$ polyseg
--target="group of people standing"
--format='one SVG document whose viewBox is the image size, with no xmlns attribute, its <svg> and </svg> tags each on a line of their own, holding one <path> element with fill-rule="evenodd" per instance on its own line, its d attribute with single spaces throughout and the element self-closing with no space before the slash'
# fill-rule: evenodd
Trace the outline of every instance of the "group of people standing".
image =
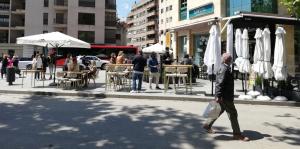
<svg viewBox="0 0 300 149">
<path fill-rule="evenodd" d="M 11 83 L 15 81 L 15 73 L 19 74 L 21 76 L 20 70 L 18 66 L 19 61 L 18 56 L 10 56 L 4 55 L 2 60 L 1 75 L 2 80 L 5 75 L 7 82 L 9 82 L 9 85 L 11 85 L 13 84 Z"/>
<path fill-rule="evenodd" d="M 47 57 L 43 54 L 36 53 L 36 54 L 32 56 L 32 69 L 35 70 L 40 70 L 35 73 L 35 79 L 39 80 L 40 79 L 46 79 L 45 76 L 45 72 L 46 74 L 47 67 L 49 67 L 49 71 L 50 75 L 49 80 L 51 80 L 54 72 L 55 62 L 55 55 L 53 54 L 49 54 Z"/>
</svg>

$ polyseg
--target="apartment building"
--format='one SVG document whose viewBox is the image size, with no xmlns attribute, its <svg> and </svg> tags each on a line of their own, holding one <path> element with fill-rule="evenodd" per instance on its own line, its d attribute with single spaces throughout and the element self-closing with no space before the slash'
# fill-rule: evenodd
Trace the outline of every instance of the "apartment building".
<svg viewBox="0 0 300 149">
<path fill-rule="evenodd" d="M 275 32 L 277 25 L 283 25 L 287 32 L 286 41 L 290 42 L 286 46 L 287 50 L 287 56 L 290 74 L 295 74 L 300 72 L 300 44 L 298 43 L 300 40 L 300 23 L 295 18 L 291 18 L 288 14 L 286 8 L 280 4 L 279 0 L 266 0 L 262 1 L 252 0 L 203 0 L 199 1 L 191 0 L 159 0 L 159 42 L 165 46 L 174 50 L 174 57 L 177 61 L 181 61 L 184 55 L 192 56 L 195 64 L 202 65 L 205 51 L 208 40 L 210 28 L 212 24 L 218 24 L 222 32 L 222 50 L 226 50 L 226 23 L 233 23 L 234 30 L 238 28 L 247 28 L 249 32 L 250 53 L 253 57 L 255 41 L 254 37 L 256 28 L 260 28 L 262 29 L 268 26 L 271 31 L 272 50 L 274 50 L 275 40 Z"/>
<path fill-rule="evenodd" d="M 116 0 L 0 0 L 0 51 L 2 54 L 15 54 L 21 56 L 31 56 L 36 47 L 16 45 L 16 38 L 24 36 L 44 33 L 58 31 L 80 39 L 90 43 L 103 44 L 116 44 Z"/>
<path fill-rule="evenodd" d="M 142 0 L 138 3 L 135 3 L 132 7 L 131 11 L 128 16 L 127 19 L 128 28 L 127 35 L 127 45 L 133 45 L 142 48 L 152 45 L 158 42 L 158 35 L 157 37 L 158 29 L 158 16 L 157 12 L 158 6 L 158 0 Z"/>
</svg>

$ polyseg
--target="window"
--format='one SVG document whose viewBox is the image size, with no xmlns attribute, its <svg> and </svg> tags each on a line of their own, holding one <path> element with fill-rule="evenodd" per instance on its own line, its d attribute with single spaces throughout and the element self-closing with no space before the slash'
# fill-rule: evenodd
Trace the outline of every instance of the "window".
<svg viewBox="0 0 300 149">
<path fill-rule="evenodd" d="M 0 27 L 8 27 L 9 25 L 9 16 L 7 15 L 0 15 Z"/>
<path fill-rule="evenodd" d="M 95 14 L 91 13 L 79 13 L 78 16 L 78 24 L 83 25 L 95 25 Z"/>
<path fill-rule="evenodd" d="M 116 41 L 116 30 L 114 29 L 105 29 L 105 43 L 115 43 Z"/>
<path fill-rule="evenodd" d="M 48 31 L 46 30 L 44 30 L 43 33 L 48 33 Z"/>
<path fill-rule="evenodd" d="M 179 7 L 180 11 L 180 20 L 186 20 L 187 18 L 187 0 L 180 0 L 180 9 Z"/>
<path fill-rule="evenodd" d="M 48 25 L 48 13 L 43 13 L 43 25 Z"/>
<path fill-rule="evenodd" d="M 116 26 L 116 19 L 117 21 L 116 17 L 116 13 L 114 12 L 105 12 L 105 26 Z"/>
<path fill-rule="evenodd" d="M 95 0 L 79 0 L 79 6 L 82 7 L 95 7 Z"/>
<path fill-rule="evenodd" d="M 116 8 L 116 0 L 105 0 L 105 8 L 107 9 L 111 9 L 115 10 Z"/>
<path fill-rule="evenodd" d="M 251 12 L 268 13 L 277 13 L 278 9 L 278 5 L 277 1 L 271 0 L 227 0 L 227 16 L 231 16 L 236 14 L 234 13 L 240 11 Z"/>
<path fill-rule="evenodd" d="M 163 7 L 161 10 L 161 13 L 165 12 L 164 11 Z"/>
<path fill-rule="evenodd" d="M 78 31 L 78 37 L 79 39 L 89 43 L 94 43 L 95 41 L 95 32 L 91 31 Z"/>
<path fill-rule="evenodd" d="M 161 24 L 163 24 L 163 19 L 161 19 Z"/>
<path fill-rule="evenodd" d="M 44 0 L 44 7 L 48 7 L 49 5 L 49 0 Z"/>
<path fill-rule="evenodd" d="M 169 11 L 173 10 L 172 9 L 172 5 L 169 6 Z"/>
<path fill-rule="evenodd" d="M 161 0 L 161 3 L 163 3 L 163 0 Z"/>
</svg>

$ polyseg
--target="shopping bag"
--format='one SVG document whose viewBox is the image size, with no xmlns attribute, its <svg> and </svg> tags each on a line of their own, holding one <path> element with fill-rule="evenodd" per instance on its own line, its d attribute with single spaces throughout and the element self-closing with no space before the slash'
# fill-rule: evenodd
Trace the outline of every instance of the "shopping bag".
<svg viewBox="0 0 300 149">
<path fill-rule="evenodd" d="M 215 101 L 210 101 L 203 114 L 203 117 L 206 118 L 214 119 L 218 118 L 219 115 L 221 111 L 221 107 L 220 104 Z"/>
</svg>

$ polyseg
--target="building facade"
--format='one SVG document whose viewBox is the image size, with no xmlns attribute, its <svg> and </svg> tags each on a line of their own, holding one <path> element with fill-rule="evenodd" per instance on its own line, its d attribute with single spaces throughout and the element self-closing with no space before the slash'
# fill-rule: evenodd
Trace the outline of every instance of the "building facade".
<svg viewBox="0 0 300 149">
<path fill-rule="evenodd" d="M 260 28 L 262 29 L 268 26 L 270 28 L 271 32 L 272 51 L 274 50 L 275 40 L 275 30 L 278 25 L 282 25 L 287 30 L 286 39 L 290 44 L 286 44 L 288 64 L 290 74 L 296 74 L 300 72 L 300 44 L 296 41 L 300 41 L 299 28 L 299 22 L 295 18 L 291 18 L 288 14 L 286 8 L 280 4 L 280 2 L 276 0 L 266 0 L 262 1 L 258 0 L 203 0 L 199 1 L 189 0 L 159 0 L 159 42 L 165 46 L 174 50 L 174 57 L 177 61 L 181 61 L 184 55 L 192 56 L 195 64 L 199 65 L 203 65 L 203 59 L 209 35 L 209 31 L 212 24 L 218 24 L 221 30 L 222 44 L 222 51 L 226 50 L 226 23 L 233 23 L 234 30 L 238 28 L 247 28 L 249 31 L 250 55 L 253 57 L 255 42 L 254 36 L 256 28 Z"/>
<path fill-rule="evenodd" d="M 116 45 L 124 46 L 127 45 L 127 26 L 126 22 L 120 21 L 118 22 L 117 23 L 116 38 Z"/>
<path fill-rule="evenodd" d="M 80 39 L 90 43 L 103 44 L 115 44 L 116 42 L 116 0 L 2 0 L 0 3 L 0 50 L 2 54 L 11 53 L 21 56 L 31 56 L 33 52 L 34 47 L 28 46 L 24 46 L 24 51 L 22 46 L 16 45 L 16 38 L 19 37 L 50 32 L 58 31 Z"/>
<path fill-rule="evenodd" d="M 127 33 L 127 45 L 131 45 L 136 46 L 140 48 L 143 48 L 154 44 L 158 42 L 158 35 L 157 37 L 158 29 L 158 16 L 157 12 L 158 6 L 158 0 L 141 0 L 140 2 L 133 5 L 131 11 L 128 16 L 127 19 L 128 28 Z"/>
</svg>

